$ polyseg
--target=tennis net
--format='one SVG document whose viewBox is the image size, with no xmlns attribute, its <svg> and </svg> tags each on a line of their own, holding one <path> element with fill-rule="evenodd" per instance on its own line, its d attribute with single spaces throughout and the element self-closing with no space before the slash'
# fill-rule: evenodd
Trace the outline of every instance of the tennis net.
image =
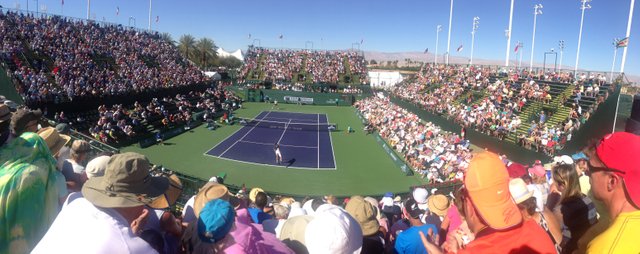
<svg viewBox="0 0 640 254">
<path fill-rule="evenodd" d="M 282 129 L 302 131 L 333 131 L 337 130 L 337 124 L 333 123 L 307 123 L 287 122 L 256 119 L 242 118 L 238 118 L 238 123 L 244 126 L 265 128 Z"/>
</svg>

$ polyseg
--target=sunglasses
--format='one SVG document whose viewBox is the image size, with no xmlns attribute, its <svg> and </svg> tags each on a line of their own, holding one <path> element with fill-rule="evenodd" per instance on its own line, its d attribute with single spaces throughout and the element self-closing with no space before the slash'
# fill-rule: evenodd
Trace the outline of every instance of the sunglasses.
<svg viewBox="0 0 640 254">
<path fill-rule="evenodd" d="M 591 177 L 592 174 L 598 172 L 613 172 L 622 175 L 626 174 L 626 172 L 621 170 L 609 168 L 607 167 L 599 167 L 593 166 L 588 160 L 587 164 L 588 163 L 589 170 L 585 171 L 585 174 L 590 177 Z"/>
</svg>

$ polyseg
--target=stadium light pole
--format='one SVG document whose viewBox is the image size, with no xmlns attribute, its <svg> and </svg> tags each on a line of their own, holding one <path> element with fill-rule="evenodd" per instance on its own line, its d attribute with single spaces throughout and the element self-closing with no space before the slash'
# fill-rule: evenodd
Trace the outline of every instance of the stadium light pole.
<svg viewBox="0 0 640 254">
<path fill-rule="evenodd" d="M 610 82 L 613 83 L 613 73 L 615 65 L 617 55 L 618 43 L 619 39 L 617 38 L 615 38 L 612 43 L 614 47 L 614 52 L 612 65 L 610 73 Z"/>
<path fill-rule="evenodd" d="M 255 45 L 256 40 L 258 43 L 258 47 L 261 47 L 261 40 L 259 39 L 255 39 L 252 41 L 252 45 Z"/>
<path fill-rule="evenodd" d="M 129 16 L 129 27 L 131 27 L 131 22 L 133 19 L 133 27 L 137 26 L 136 25 L 136 18 L 135 18 L 131 16 L 130 18 Z"/>
<path fill-rule="evenodd" d="M 512 23 L 514 4 L 514 0 L 511 0 L 510 11 L 509 20 L 509 24 L 506 36 L 507 36 L 507 45 L 505 63 L 505 67 L 508 67 L 509 65 L 510 49 L 511 37 Z"/>
<path fill-rule="evenodd" d="M 543 8 L 542 4 L 536 4 L 534 7 L 534 20 L 533 27 L 532 44 L 531 49 L 530 66 L 529 71 L 532 72 L 533 66 L 533 61 L 535 45 L 535 36 L 537 19 L 537 15 L 542 14 L 542 8 Z"/>
<path fill-rule="evenodd" d="M 89 20 L 90 18 L 90 6 L 91 0 L 87 0 L 87 14 L 86 19 Z M 28 4 L 28 1 L 27 2 Z"/>
<path fill-rule="evenodd" d="M 518 69 L 520 69 L 522 65 L 521 66 L 522 62 L 522 52 L 523 44 L 522 42 L 518 42 L 519 58 Z"/>
<path fill-rule="evenodd" d="M 441 25 L 437 25 L 436 34 L 436 43 L 435 50 L 434 65 L 437 65 L 438 53 L 439 36 L 439 32 L 442 31 L 442 27 Z"/>
<path fill-rule="evenodd" d="M 472 33 L 471 31 L 472 37 L 471 48 L 470 65 L 473 65 L 473 60 L 474 44 L 475 34 L 478 28 L 480 18 L 476 16 L 476 17 L 473 18 L 472 29 Z"/>
<path fill-rule="evenodd" d="M 582 32 L 583 28 L 584 14 L 586 9 L 590 9 L 591 8 L 590 4 L 587 4 L 592 1 L 590 0 L 581 0 L 582 5 L 581 6 L 582 13 L 581 16 L 580 26 L 578 42 L 576 58 L 576 62 L 574 68 L 574 75 L 577 79 L 577 72 L 579 64 L 580 49 L 581 43 Z"/>
<path fill-rule="evenodd" d="M 149 9 L 148 24 L 148 30 L 151 31 L 151 23 L 152 7 L 152 0 L 149 0 Z"/>
<path fill-rule="evenodd" d="M 313 41 L 305 41 L 305 49 L 307 49 L 307 45 L 310 44 L 311 46 L 311 48 L 313 51 L 314 45 Z"/>
<path fill-rule="evenodd" d="M 450 46 L 451 32 L 452 22 L 453 6 L 454 0 L 450 0 L 450 12 L 449 21 L 448 32 L 447 49 L 445 61 L 446 63 L 444 64 L 448 65 L 449 64 Z"/>
<path fill-rule="evenodd" d="M 565 47 L 565 42 L 564 40 L 560 40 L 559 42 L 560 54 L 560 60 L 559 67 L 560 65 L 560 70 L 562 70 L 563 53 L 563 51 Z"/>
<path fill-rule="evenodd" d="M 630 39 L 630 34 L 632 22 L 634 6 L 635 0 L 631 0 L 630 6 L 629 13 L 627 28 L 625 37 L 628 38 L 627 45 L 627 46 L 624 47 L 623 51 L 621 67 L 619 72 L 623 74 L 626 61 L 626 58 L 628 46 L 628 42 Z"/>
</svg>

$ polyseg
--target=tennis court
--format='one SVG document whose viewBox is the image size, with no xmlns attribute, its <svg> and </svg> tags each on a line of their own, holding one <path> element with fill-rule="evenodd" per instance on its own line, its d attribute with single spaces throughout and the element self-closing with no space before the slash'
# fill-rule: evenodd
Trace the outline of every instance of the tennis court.
<svg viewBox="0 0 640 254">
<path fill-rule="evenodd" d="M 329 123 L 326 114 L 315 114 L 269 111 L 263 111 L 253 119 L 241 119 L 240 123 L 244 126 L 205 153 L 207 155 L 223 159 L 254 164 L 306 169 L 319 170 L 334 170 L 336 166 L 334 157 L 330 129 L 336 125 Z M 284 163 L 277 164 L 275 160 L 274 147 L 277 142 L 280 146 Z"/>
</svg>

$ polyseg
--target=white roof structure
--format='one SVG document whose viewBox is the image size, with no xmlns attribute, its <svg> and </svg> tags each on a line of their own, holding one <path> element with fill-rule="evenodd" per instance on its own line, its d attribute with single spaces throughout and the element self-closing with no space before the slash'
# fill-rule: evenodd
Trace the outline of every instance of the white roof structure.
<svg viewBox="0 0 640 254">
<path fill-rule="evenodd" d="M 387 88 L 391 87 L 395 85 L 403 80 L 403 78 L 399 72 L 395 71 L 369 71 L 368 75 L 370 82 L 372 88 Z"/>
<path fill-rule="evenodd" d="M 218 48 L 217 53 L 219 57 L 230 57 L 228 56 L 234 57 L 241 61 L 244 61 L 244 57 L 242 51 L 239 49 L 233 52 L 228 52 L 221 48 Z"/>
</svg>

